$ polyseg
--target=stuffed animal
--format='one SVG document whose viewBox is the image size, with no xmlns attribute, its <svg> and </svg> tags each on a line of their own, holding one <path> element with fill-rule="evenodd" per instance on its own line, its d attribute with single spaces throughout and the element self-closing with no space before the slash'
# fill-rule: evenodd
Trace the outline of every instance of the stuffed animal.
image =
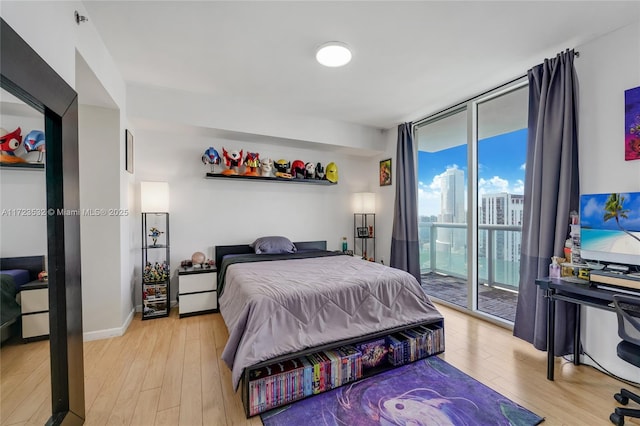
<svg viewBox="0 0 640 426">
<path fill-rule="evenodd" d="M 223 170 L 221 174 L 228 175 L 238 175 L 238 167 L 242 160 L 243 154 L 243 150 L 238 151 L 236 150 L 229 152 L 223 147 L 223 154 L 227 168 L 227 169 Z"/>
<path fill-rule="evenodd" d="M 305 179 L 313 179 L 315 178 L 315 174 L 316 168 L 314 164 L 308 161 L 305 165 L 305 170 L 304 175 Z"/>
<path fill-rule="evenodd" d="M 22 142 L 21 129 L 19 126 L 17 129 L 10 133 L 5 128 L 0 128 L 0 151 L 3 151 L 0 155 L 0 161 L 7 163 L 22 163 L 26 162 L 23 158 L 16 156 L 15 151 L 20 145 Z"/>
<path fill-rule="evenodd" d="M 215 165 L 219 165 L 221 161 L 221 158 L 219 154 L 215 148 L 211 147 L 209 147 L 204 153 L 202 156 L 202 162 L 205 164 L 210 164 L 211 166 L 211 173 L 214 173 L 214 167 Z"/>
<path fill-rule="evenodd" d="M 261 160 L 261 175 L 264 177 L 272 177 L 273 166 L 273 162 L 271 158 L 269 158 Z"/>
<path fill-rule="evenodd" d="M 246 168 L 244 175 L 249 176 L 258 176 L 257 169 L 260 165 L 259 153 L 247 152 L 245 159 L 244 164 Z"/>
<path fill-rule="evenodd" d="M 292 163 L 291 168 L 291 174 L 294 178 L 298 179 L 302 179 L 304 178 L 305 168 L 304 162 L 300 160 L 296 160 Z"/>
</svg>

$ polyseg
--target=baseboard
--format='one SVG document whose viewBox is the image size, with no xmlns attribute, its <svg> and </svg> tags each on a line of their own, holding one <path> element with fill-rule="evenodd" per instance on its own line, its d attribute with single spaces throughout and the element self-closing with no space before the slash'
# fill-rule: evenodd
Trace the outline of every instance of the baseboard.
<svg viewBox="0 0 640 426">
<path fill-rule="evenodd" d="M 83 333 L 83 341 L 90 341 L 104 339 L 114 337 L 118 337 L 124 335 L 132 321 L 135 313 L 135 310 L 132 309 L 125 322 L 122 327 L 115 328 Z"/>
</svg>

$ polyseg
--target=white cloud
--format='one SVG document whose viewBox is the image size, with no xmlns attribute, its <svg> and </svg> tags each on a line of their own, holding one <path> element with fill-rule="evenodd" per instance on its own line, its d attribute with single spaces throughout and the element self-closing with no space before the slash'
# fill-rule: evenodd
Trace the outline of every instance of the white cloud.
<svg viewBox="0 0 640 426">
<path fill-rule="evenodd" d="M 509 192 L 509 181 L 498 176 L 494 176 L 490 179 L 485 179 L 481 178 L 478 182 L 478 190 L 480 194 L 489 193 Z"/>
<path fill-rule="evenodd" d="M 597 202 L 595 197 L 593 197 L 589 199 L 587 203 L 584 207 L 582 211 L 583 215 L 586 218 L 595 215 L 599 214 L 604 209 L 604 205 L 599 205 Z"/>
<path fill-rule="evenodd" d="M 526 170 L 526 163 L 524 163 L 519 167 L 520 169 L 521 170 Z"/>
</svg>

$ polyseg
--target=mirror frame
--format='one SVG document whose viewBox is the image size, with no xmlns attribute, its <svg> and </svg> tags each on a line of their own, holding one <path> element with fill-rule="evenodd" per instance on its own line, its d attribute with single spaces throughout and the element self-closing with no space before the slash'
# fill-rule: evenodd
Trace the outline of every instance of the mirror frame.
<svg viewBox="0 0 640 426">
<path fill-rule="evenodd" d="M 48 262 L 51 386 L 52 415 L 46 425 L 82 425 L 85 417 L 81 277 L 80 244 L 78 124 L 78 94 L 0 17 L 0 86 L 44 114 L 46 141 L 46 175 Z"/>
</svg>

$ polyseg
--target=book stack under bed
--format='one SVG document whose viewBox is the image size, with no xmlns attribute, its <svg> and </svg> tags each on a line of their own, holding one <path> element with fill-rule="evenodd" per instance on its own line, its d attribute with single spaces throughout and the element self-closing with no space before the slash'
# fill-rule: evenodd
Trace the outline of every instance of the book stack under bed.
<svg viewBox="0 0 640 426">
<path fill-rule="evenodd" d="M 375 339 L 316 352 L 249 370 L 248 375 L 248 415 L 253 416 L 283 405 L 342 386 L 346 384 L 391 368 L 397 367 L 444 351 L 444 331 L 442 322 L 419 325 Z"/>
</svg>

